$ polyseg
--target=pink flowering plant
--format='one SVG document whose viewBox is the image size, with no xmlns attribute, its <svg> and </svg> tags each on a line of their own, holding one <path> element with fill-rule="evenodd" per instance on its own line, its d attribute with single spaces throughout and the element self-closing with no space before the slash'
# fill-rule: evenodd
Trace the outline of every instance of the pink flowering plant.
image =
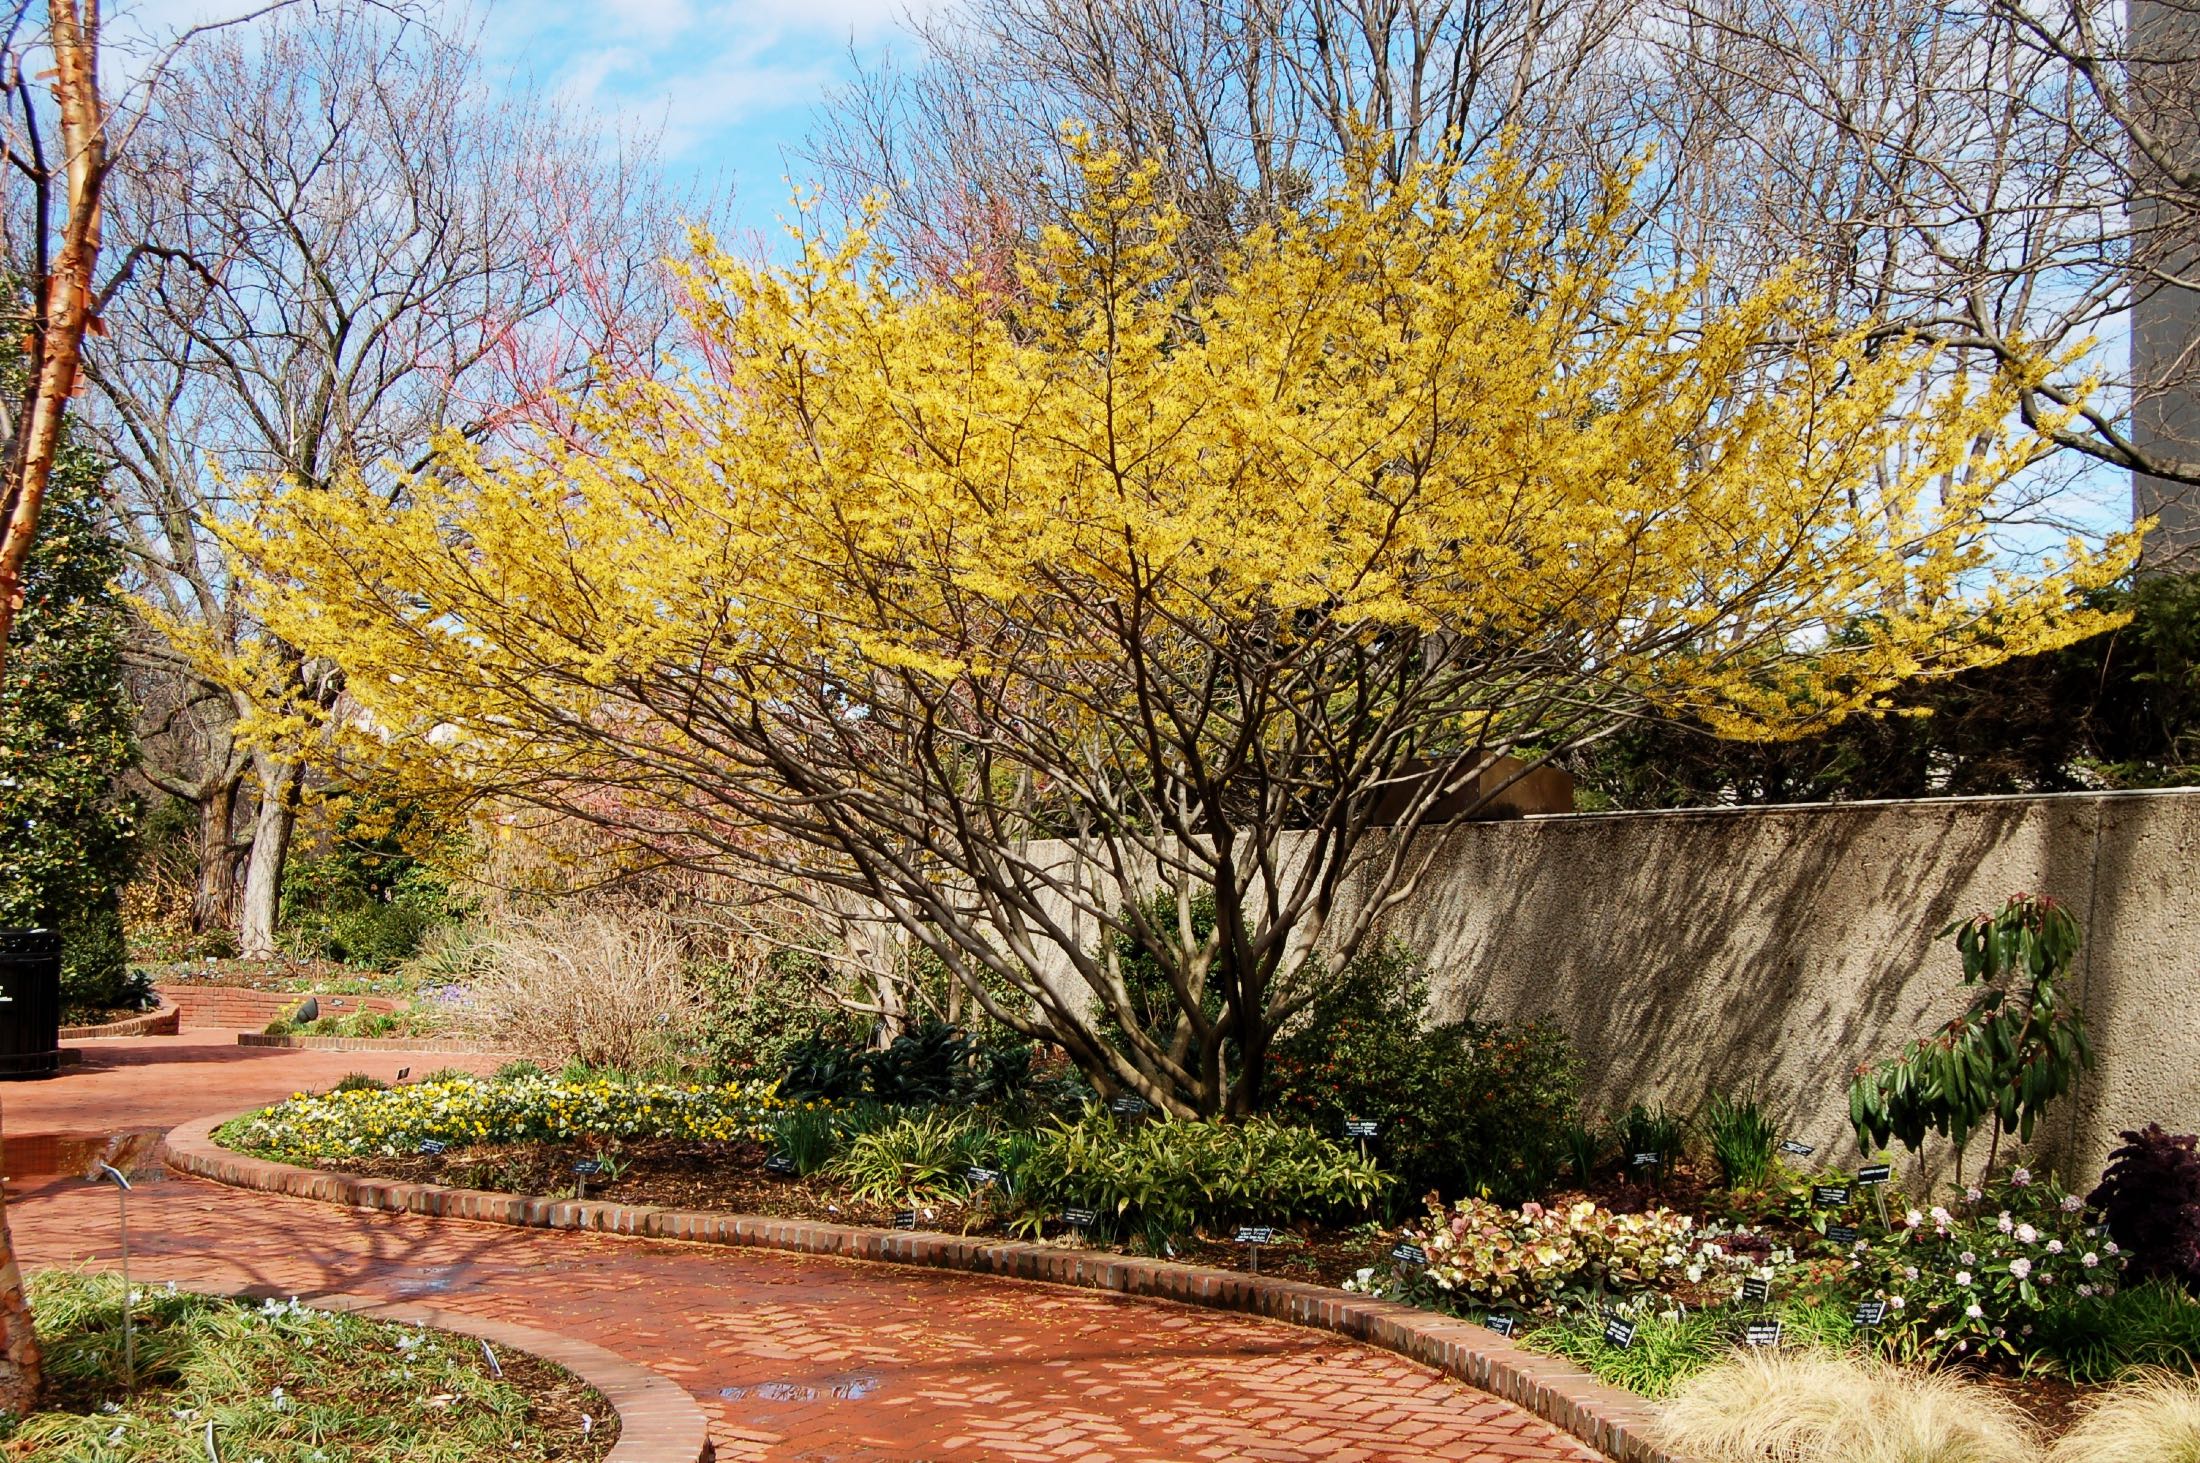
<svg viewBox="0 0 2200 1463">
<path fill-rule="evenodd" d="M 2127 1258 L 2083 1200 L 2021 1167 L 1996 1180 L 1960 1191 L 1948 1205 L 1913 1205 L 1891 1215 L 1889 1232 L 1856 1240 L 1846 1263 L 1861 1295 L 1886 1302 L 1884 1335 L 1890 1347 L 1903 1356 L 1938 1361 L 2031 1358 L 2046 1315 L 2096 1296 L 2113 1295 Z"/>
<path fill-rule="evenodd" d="M 1589 1289 L 1623 1291 L 1655 1286 L 1662 1281 L 1701 1280 L 1708 1271 L 1755 1269 L 1750 1256 L 1731 1253 L 1718 1234 L 1700 1229 L 1692 1217 L 1661 1208 L 1641 1213 L 1615 1213 L 1586 1200 L 1551 1209 L 1531 1202 L 1515 1210 L 1475 1197 L 1447 1208 L 1433 1198 L 1425 1221 L 1399 1231 L 1399 1244 L 1417 1247 L 1426 1254 L 1427 1264 L 1400 1262 L 1389 1273 L 1363 1269 L 1345 1288 L 1444 1309 L 1472 1306 L 1534 1308 Z"/>
</svg>

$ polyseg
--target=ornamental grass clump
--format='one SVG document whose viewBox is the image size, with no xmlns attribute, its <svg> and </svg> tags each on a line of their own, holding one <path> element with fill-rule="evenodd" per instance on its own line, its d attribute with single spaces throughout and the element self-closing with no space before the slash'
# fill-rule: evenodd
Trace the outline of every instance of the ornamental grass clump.
<svg viewBox="0 0 2200 1463">
<path fill-rule="evenodd" d="M 1950 1372 L 1900 1369 L 1870 1360 L 1820 1351 L 1756 1351 L 1740 1355 L 1689 1378 L 1659 1411 L 1654 1438 L 1665 1450 L 1700 1463 L 2005 1463 L 2037 1463 L 2040 1454 L 2033 1430 L 2018 1410 L 2000 1394 Z M 2149 1454 L 2093 1454 L 2096 1458 L 2153 1457 Z"/>
<path fill-rule="evenodd" d="M 2141 1460 L 2145 1463 L 2200 1463 L 2200 1383 L 2190 1377 L 2155 1371 L 2096 1399 L 2048 1453 L 2048 1463 L 2118 1463 L 2122 1460 Z"/>
<path fill-rule="evenodd" d="M 468 1078 L 420 1083 L 384 1091 L 354 1090 L 296 1096 L 225 1128 L 221 1136 L 227 1145 L 292 1161 L 413 1153 L 429 1143 L 447 1146 L 567 1141 L 588 1138 L 671 1138 L 702 1141 L 758 1140 L 768 1135 L 773 1118 L 790 1107 L 769 1083 L 690 1084 L 581 1082 L 530 1075 L 497 1082 Z"/>
<path fill-rule="evenodd" d="M 852 1196 L 864 1202 L 909 1204 L 941 1198 L 960 1183 L 984 1140 L 984 1131 L 967 1116 L 935 1110 L 907 1116 L 855 1136 L 829 1170 L 847 1185 Z"/>
</svg>

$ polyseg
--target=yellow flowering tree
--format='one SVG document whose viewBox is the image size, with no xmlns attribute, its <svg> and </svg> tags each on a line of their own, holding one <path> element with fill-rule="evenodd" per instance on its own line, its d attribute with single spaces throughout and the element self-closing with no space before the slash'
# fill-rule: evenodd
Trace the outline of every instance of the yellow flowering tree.
<svg viewBox="0 0 2200 1463">
<path fill-rule="evenodd" d="M 1258 1105 L 1268 1042 L 1422 875 L 1433 808 L 1450 815 L 1501 754 L 1533 763 L 1641 717 L 1688 714 L 1737 737 L 1779 737 L 1877 707 L 1890 686 L 2060 644 L 2102 626 L 2078 601 L 2128 563 L 2131 544 L 2080 545 L 2028 578 L 1992 572 L 1986 542 L 1997 494 L 2037 449 L 2013 424 L 2012 379 L 1926 388 L 1925 354 L 1823 329 L 1801 291 L 1784 285 L 1707 310 L 1705 280 L 1650 281 L 1618 225 L 1621 182 L 1603 213 L 1563 225 L 1532 178 L 1423 169 L 1390 186 L 1365 173 L 1191 282 L 1171 273 L 1176 215 L 1155 202 L 1155 169 L 1092 152 L 1069 223 L 1034 240 L 1010 285 L 907 286 L 866 236 L 802 237 L 798 264 L 762 269 L 700 242 L 688 267 L 696 348 L 679 376 L 627 381 L 583 411 L 585 432 L 522 457 L 454 445 L 402 494 L 272 488 L 231 546 L 275 636 L 347 670 L 349 740 L 421 786 L 560 807 L 688 864 L 744 866 L 798 897 L 875 909 L 936 955 L 996 1021 L 1062 1045 L 1098 1084 L 1181 1113 L 1245 1113 Z M 1125 950 L 1161 972 L 1168 1020 L 1124 979 Z"/>
</svg>

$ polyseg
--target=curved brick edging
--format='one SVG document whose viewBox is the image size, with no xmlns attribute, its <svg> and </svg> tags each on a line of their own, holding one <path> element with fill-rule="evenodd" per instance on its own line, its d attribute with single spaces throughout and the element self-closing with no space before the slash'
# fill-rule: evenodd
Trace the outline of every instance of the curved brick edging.
<svg viewBox="0 0 2200 1463">
<path fill-rule="evenodd" d="M 180 1171 L 224 1184 L 360 1208 L 549 1229 L 571 1229 L 937 1268 L 1078 1287 L 1233 1311 L 1334 1332 L 1418 1361 L 1523 1408 L 1622 1463 L 1687 1463 L 1648 1441 L 1652 1412 L 1642 1399 L 1604 1384 L 1570 1363 L 1528 1351 L 1475 1324 L 1318 1285 L 1139 1257 L 931 1233 L 871 1229 L 807 1221 L 523 1196 L 367 1178 L 282 1164 L 221 1148 L 212 1139 L 214 1130 L 245 1112 L 186 1122 L 166 1135 L 165 1160 Z"/>
<path fill-rule="evenodd" d="M 63 1041 L 91 1040 L 156 1035 L 175 1035 L 179 1032 L 180 1008 L 163 998 L 155 1010 L 119 1021 L 91 1026 L 61 1027 L 58 1038 Z"/>
<path fill-rule="evenodd" d="M 620 1435 L 604 1463 L 712 1463 L 714 1452 L 705 1416 L 686 1390 L 662 1375 L 624 1359 L 592 1343 L 529 1326 L 436 1308 L 343 1293 L 291 1297 L 260 1285 L 232 1295 L 239 1300 L 295 1298 L 304 1306 L 398 1324 L 423 1326 L 476 1338 L 548 1361 L 574 1374 L 602 1395 L 619 1417 Z M 138 1276 L 143 1283 L 166 1283 L 167 1275 L 155 1273 Z M 178 1280 L 179 1289 L 198 1289 L 193 1284 Z"/>
<path fill-rule="evenodd" d="M 392 1052 L 473 1054 L 515 1056 L 519 1054 L 481 1042 L 464 1038 L 422 1037 L 367 1038 L 306 1035 L 269 1035 L 264 1033 L 238 1032 L 236 1039 L 239 1046 L 354 1052 Z"/>
</svg>

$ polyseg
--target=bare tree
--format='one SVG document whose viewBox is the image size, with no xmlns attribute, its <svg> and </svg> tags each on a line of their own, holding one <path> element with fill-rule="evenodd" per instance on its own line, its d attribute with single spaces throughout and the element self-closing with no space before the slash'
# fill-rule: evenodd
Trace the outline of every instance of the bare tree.
<svg viewBox="0 0 2200 1463">
<path fill-rule="evenodd" d="M 240 914 L 244 953 L 272 954 L 282 873 L 307 780 L 304 749 L 269 736 L 239 741 L 239 722 L 338 695 L 339 680 L 262 634 L 228 581 L 213 537 L 232 510 L 229 485 L 240 478 L 281 478 L 310 486 L 420 463 L 437 435 L 550 430 L 559 396 L 584 391 L 600 361 L 652 350 L 664 315 L 658 273 L 673 215 L 652 184 L 647 148 L 604 148 L 559 110 L 530 97 L 492 98 L 471 45 L 364 3 L 285 15 L 254 34 L 203 46 L 176 70 L 127 161 L 113 228 L 132 243 L 113 287 L 109 337 L 88 364 L 97 395 L 90 416 L 112 458 L 148 615 L 162 633 L 141 640 L 142 670 L 173 679 L 165 699 L 194 722 L 182 764 L 146 768 L 153 783 L 200 809 L 201 920 L 224 913 L 232 844 L 249 843 Z M 249 833 L 231 824 L 252 805 Z"/>
<path fill-rule="evenodd" d="M 1841 317 L 1943 346 L 1946 371 L 2009 370 L 2045 351 L 2063 364 L 2027 391 L 2022 408 L 2064 451 L 2017 488 L 2003 510 L 2013 546 L 2098 509 L 2110 474 L 2144 472 L 2172 502 L 2200 481 L 2200 412 L 2176 406 L 2200 393 L 2200 352 L 2156 351 L 2134 371 L 2119 346 L 2134 309 L 2189 323 L 2197 310 L 2190 240 L 2200 209 L 2192 0 L 2143 0 L 2135 41 L 2111 0 L 1735 0 L 1392 0 L 976 0 L 923 25 L 921 62 L 867 73 L 821 117 L 812 154 L 842 200 L 884 195 L 888 230 L 907 261 L 937 275 L 989 258 L 1050 213 L 1061 170 L 1060 124 L 1075 119 L 1136 155 L 1167 155 L 1177 202 L 1201 224 L 1186 239 L 1207 254 L 1327 178 L 1360 134 L 1373 134 L 1394 173 L 1417 159 L 1483 158 L 1498 147 L 1579 180 L 1643 162 L 1635 225 L 1673 267 L 1715 266 L 1719 292 L 1746 289 L 1799 260 Z"/>
</svg>

